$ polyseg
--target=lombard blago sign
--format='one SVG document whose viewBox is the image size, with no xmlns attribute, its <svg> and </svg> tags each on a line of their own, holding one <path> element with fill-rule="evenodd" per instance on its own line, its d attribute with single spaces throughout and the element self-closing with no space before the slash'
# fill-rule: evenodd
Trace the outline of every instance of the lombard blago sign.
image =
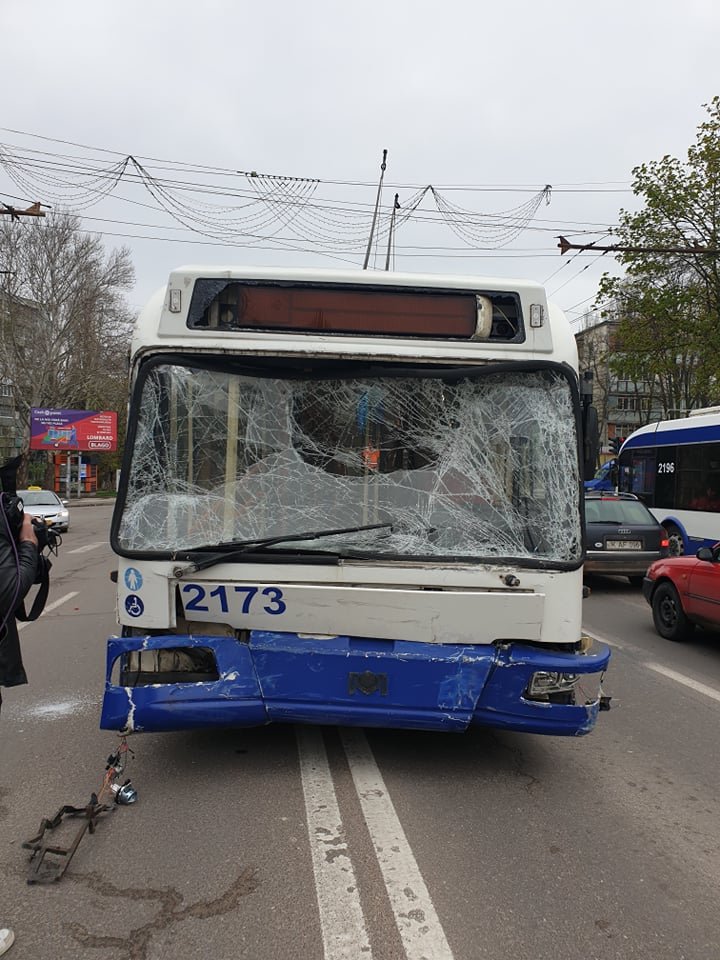
<svg viewBox="0 0 720 960">
<path fill-rule="evenodd" d="M 41 408 L 31 408 L 31 438 L 30 449 L 37 450 L 87 452 L 114 452 L 117 448 L 117 413 L 113 411 L 85 411 Z"/>
</svg>

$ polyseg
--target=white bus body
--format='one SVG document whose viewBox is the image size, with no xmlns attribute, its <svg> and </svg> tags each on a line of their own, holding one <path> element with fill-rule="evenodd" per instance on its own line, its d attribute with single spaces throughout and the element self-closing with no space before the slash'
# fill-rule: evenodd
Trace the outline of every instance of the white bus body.
<svg viewBox="0 0 720 960">
<path fill-rule="evenodd" d="M 668 532 L 671 555 L 694 554 L 701 546 L 712 546 L 720 540 L 720 408 L 698 410 L 683 418 L 652 423 L 636 430 L 625 440 L 620 453 L 619 485 L 622 490 L 635 493 L 642 498 L 653 514 Z"/>
<path fill-rule="evenodd" d="M 140 315 L 133 341 L 129 427 L 110 541 L 118 557 L 118 616 L 123 636 L 110 640 L 102 726 L 115 729 L 154 730 L 291 721 L 462 730 L 475 723 L 548 734 L 577 735 L 591 730 L 601 703 L 599 686 L 610 652 L 581 637 L 582 535 L 577 354 L 568 323 L 537 284 L 518 281 L 371 272 L 189 267 L 178 269 Z"/>
</svg>

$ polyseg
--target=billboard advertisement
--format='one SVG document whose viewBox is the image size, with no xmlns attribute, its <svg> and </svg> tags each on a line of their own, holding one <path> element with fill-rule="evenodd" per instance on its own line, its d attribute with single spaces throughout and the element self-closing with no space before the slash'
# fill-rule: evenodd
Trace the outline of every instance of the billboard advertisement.
<svg viewBox="0 0 720 960">
<path fill-rule="evenodd" d="M 85 411 L 41 408 L 31 408 L 31 436 L 30 449 L 35 450 L 89 452 L 112 452 L 117 450 L 117 413 L 113 411 Z"/>
</svg>

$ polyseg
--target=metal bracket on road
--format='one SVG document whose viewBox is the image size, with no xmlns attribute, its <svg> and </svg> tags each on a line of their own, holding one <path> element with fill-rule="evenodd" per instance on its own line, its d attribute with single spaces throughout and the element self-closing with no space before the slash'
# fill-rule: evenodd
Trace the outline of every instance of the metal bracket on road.
<svg viewBox="0 0 720 960">
<path fill-rule="evenodd" d="M 27 884 L 58 882 L 62 878 L 85 833 L 94 833 L 99 819 L 103 814 L 115 810 L 117 805 L 133 804 L 137 799 L 137 794 L 129 779 L 121 785 L 117 782 L 124 770 L 128 753 L 133 754 L 127 744 L 127 739 L 122 736 L 119 749 L 107 759 L 105 777 L 98 793 L 92 793 L 88 804 L 84 807 L 62 806 L 52 819 L 43 818 L 36 835 L 23 843 L 22 847 L 31 851 Z M 52 831 L 62 823 L 65 817 L 84 817 L 83 822 L 69 846 L 63 847 L 45 838 L 47 832 Z M 60 858 L 53 862 L 48 856 Z M 104 801 L 111 798 L 115 801 L 109 803 Z"/>
<path fill-rule="evenodd" d="M 89 803 L 85 808 L 63 805 L 52 819 L 43 818 L 37 835 L 22 844 L 23 848 L 32 850 L 27 880 L 27 884 L 56 882 L 62 878 L 86 831 L 94 834 L 98 818 L 103 814 L 115 808 L 99 802 L 97 795 L 93 793 Z M 44 839 L 46 832 L 54 830 L 66 817 L 84 816 L 84 821 L 70 845 L 66 849 Z M 48 854 L 61 858 L 56 862 L 45 861 Z"/>
</svg>

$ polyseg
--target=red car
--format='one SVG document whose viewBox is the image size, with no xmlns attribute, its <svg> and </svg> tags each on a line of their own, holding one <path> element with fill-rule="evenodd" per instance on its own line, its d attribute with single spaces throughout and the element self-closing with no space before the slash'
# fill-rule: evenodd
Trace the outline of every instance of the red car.
<svg viewBox="0 0 720 960">
<path fill-rule="evenodd" d="M 643 594 L 652 608 L 654 624 L 657 631 L 664 638 L 675 641 L 683 640 L 691 634 L 696 625 L 711 630 L 720 630 L 720 543 L 712 547 L 701 547 L 696 555 L 664 558 L 651 564 L 643 581 Z"/>
</svg>

